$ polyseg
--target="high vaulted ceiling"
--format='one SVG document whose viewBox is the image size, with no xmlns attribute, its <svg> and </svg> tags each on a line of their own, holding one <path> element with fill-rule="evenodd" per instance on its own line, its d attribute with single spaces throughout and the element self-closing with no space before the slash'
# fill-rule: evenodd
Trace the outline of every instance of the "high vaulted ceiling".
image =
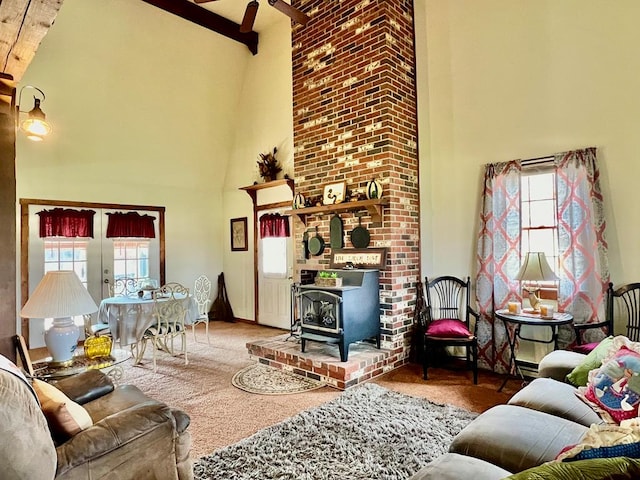
<svg viewBox="0 0 640 480">
<path fill-rule="evenodd" d="M 0 0 L 0 52 L 1 72 L 12 76 L 15 82 L 19 82 L 35 54 L 42 40 L 54 22 L 64 0 Z M 256 54 L 258 50 L 258 31 L 277 21 L 282 14 L 274 9 L 265 0 L 259 10 L 253 32 L 239 33 L 239 27 L 247 2 L 235 0 L 218 0 L 198 5 L 188 0 L 141 0 L 157 7 L 246 45 L 252 53 Z"/>
<path fill-rule="evenodd" d="M 46 33 L 53 23 L 62 4 L 63 0 L 1 0 L 0 5 L 0 21 L 2 26 L 0 30 L 0 60 L 2 73 L 11 75 L 16 83 L 20 80 L 34 56 L 37 49 Z"/>
</svg>

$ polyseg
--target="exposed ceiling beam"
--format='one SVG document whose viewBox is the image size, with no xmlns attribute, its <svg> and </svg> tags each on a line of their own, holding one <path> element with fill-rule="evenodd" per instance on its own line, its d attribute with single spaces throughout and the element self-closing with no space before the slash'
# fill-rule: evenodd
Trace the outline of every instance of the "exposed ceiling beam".
<svg viewBox="0 0 640 480">
<path fill-rule="evenodd" d="M 175 15 L 218 33 L 247 46 L 254 55 L 258 53 L 258 36 L 257 32 L 240 33 L 239 29 L 240 25 L 217 14 L 195 4 L 187 0 L 143 0 L 143 1 Z"/>
<path fill-rule="evenodd" d="M 0 0 L 0 21 L 2 26 L 0 30 L 0 71 L 12 75 L 15 81 L 19 82 L 34 56 L 43 38 L 53 23 L 64 0 Z"/>
</svg>

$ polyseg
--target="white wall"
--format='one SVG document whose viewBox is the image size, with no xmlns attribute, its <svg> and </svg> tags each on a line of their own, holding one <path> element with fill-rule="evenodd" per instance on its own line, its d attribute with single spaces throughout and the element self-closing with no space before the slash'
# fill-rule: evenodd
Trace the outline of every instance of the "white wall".
<svg viewBox="0 0 640 480">
<path fill-rule="evenodd" d="M 429 143 L 421 152 L 421 165 L 429 164 L 428 182 L 422 184 L 422 222 L 422 274 L 474 274 L 479 197 L 484 163 L 529 158 L 589 146 L 598 146 L 606 210 L 611 278 L 616 284 L 640 279 L 640 257 L 636 253 L 640 223 L 634 200 L 640 165 L 636 157 L 640 147 L 640 97 L 638 89 L 640 29 L 640 1 L 622 0 L 613 3 L 596 0 L 455 0 L 416 0 L 416 5 L 425 12 L 426 21 L 418 21 L 418 59 L 427 63 L 425 76 L 420 78 L 419 95 L 428 101 L 428 121 L 420 124 L 421 148 L 426 137 Z M 432 211 L 423 211 L 430 202 Z"/>
<path fill-rule="evenodd" d="M 44 90 L 47 96 L 42 106 L 54 128 L 53 134 L 43 142 L 32 143 L 19 134 L 17 149 L 17 198 L 30 198 L 166 206 L 166 279 L 192 285 L 199 273 L 206 273 L 214 280 L 222 269 L 227 227 L 223 211 L 223 187 L 238 118 L 237 106 L 247 63 L 253 57 L 245 46 L 144 3 L 125 0 L 66 0 L 54 24 L 45 38 L 20 85 L 33 84 Z M 24 109 L 30 109 L 33 104 L 30 96 L 25 94 L 23 99 Z"/>
<path fill-rule="evenodd" d="M 277 147 L 278 151 L 276 156 L 283 168 L 279 178 L 288 173 L 293 179 L 293 133 L 291 39 L 290 21 L 285 15 L 279 15 L 276 23 L 260 33 L 259 53 L 248 62 L 237 110 L 240 119 L 235 130 L 234 142 L 224 189 L 224 218 L 248 217 L 249 247 L 247 252 L 231 252 L 228 219 L 225 225 L 224 264 L 225 280 L 230 300 L 236 317 L 254 320 L 254 278 L 253 205 L 248 193 L 237 189 L 252 184 L 256 181 L 263 182 L 258 173 L 257 163 L 260 153 L 266 153 Z M 291 191 L 286 187 L 277 187 L 273 193 L 269 188 L 258 192 L 258 203 L 266 203 L 291 199 Z"/>
</svg>

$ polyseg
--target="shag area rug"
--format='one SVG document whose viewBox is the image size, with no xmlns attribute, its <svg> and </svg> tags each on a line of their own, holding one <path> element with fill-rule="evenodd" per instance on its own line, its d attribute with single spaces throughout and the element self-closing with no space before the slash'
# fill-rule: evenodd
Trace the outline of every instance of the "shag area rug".
<svg viewBox="0 0 640 480">
<path fill-rule="evenodd" d="M 253 393 L 267 395 L 273 395 L 292 394 L 317 389 L 325 386 L 322 382 L 260 363 L 256 363 L 244 368 L 236 373 L 232 379 L 232 384 L 236 387 L 248 392 Z"/>
<path fill-rule="evenodd" d="M 455 435 L 478 415 L 454 406 L 438 404 L 392 391 L 375 384 L 364 384 L 349 389 L 333 400 L 317 407 L 300 413 L 285 421 L 264 429 L 237 443 L 221 449 L 197 461 L 194 466 L 195 478 L 199 480 L 264 480 L 268 479 L 289 480 L 402 480 L 406 479 L 432 460 L 446 453 Z"/>
</svg>

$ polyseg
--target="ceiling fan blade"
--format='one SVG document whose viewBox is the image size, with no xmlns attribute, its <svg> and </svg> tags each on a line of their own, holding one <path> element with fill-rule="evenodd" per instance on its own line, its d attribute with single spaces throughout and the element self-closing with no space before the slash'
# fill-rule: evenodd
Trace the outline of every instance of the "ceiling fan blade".
<svg viewBox="0 0 640 480">
<path fill-rule="evenodd" d="M 311 19 L 308 16 L 299 10 L 287 3 L 282 0 L 268 0 L 268 3 L 272 6 L 288 16 L 293 20 L 298 23 L 304 25 Z"/>
<path fill-rule="evenodd" d="M 240 33 L 248 33 L 252 31 L 254 23 L 259 6 L 258 0 L 251 0 L 247 5 L 242 22 L 239 29 Z"/>
<path fill-rule="evenodd" d="M 216 0 L 195 0 L 193 1 L 197 4 L 207 3 L 213 1 L 218 1 Z"/>
</svg>

